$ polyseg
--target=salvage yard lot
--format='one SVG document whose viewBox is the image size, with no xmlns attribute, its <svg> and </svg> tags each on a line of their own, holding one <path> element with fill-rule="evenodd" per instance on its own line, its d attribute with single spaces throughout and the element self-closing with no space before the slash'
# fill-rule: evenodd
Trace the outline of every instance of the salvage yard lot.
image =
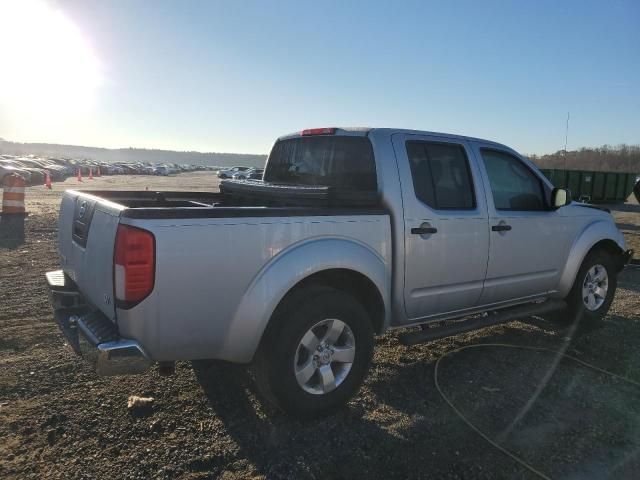
<svg viewBox="0 0 640 480">
<path fill-rule="evenodd" d="M 461 347 L 485 342 L 562 349 L 579 359 L 636 382 L 640 382 L 640 268 L 628 269 L 620 275 L 617 296 L 603 328 L 595 330 L 563 328 L 540 319 L 530 319 L 414 347 L 401 346 L 394 331 L 378 339 L 373 368 L 360 394 L 343 409 L 326 418 L 302 422 L 271 412 L 257 397 L 243 367 L 213 362 L 178 362 L 176 375 L 162 378 L 155 371 L 136 377 L 97 378 L 66 346 L 53 323 L 43 273 L 57 267 L 57 213 L 62 191 L 79 186 L 73 178 L 46 191 L 43 187 L 28 187 L 24 244 L 0 240 L 0 478 L 177 478 L 186 479 L 223 478 L 536 478 L 534 474 L 487 443 L 456 416 L 434 387 L 434 367 L 438 357 L 450 353 L 439 365 L 439 383 L 445 396 L 484 433 L 544 474 L 553 478 L 635 478 L 640 468 L 640 387 L 565 359 L 559 362 L 553 353 L 502 347 L 474 348 L 453 352 Z M 218 181 L 210 171 L 167 177 L 117 176 L 85 180 L 80 188 L 155 190 L 204 190 L 216 189 Z M 627 203 L 613 212 L 631 247 L 640 252 L 640 205 Z M 152 410 L 136 417 L 126 409 L 129 395 L 155 397 Z M 521 412 L 533 397 L 529 410 Z"/>
</svg>

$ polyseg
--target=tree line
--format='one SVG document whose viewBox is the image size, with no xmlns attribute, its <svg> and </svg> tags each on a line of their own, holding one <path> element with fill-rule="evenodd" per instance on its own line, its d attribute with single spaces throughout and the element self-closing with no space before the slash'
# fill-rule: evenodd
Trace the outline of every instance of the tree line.
<svg viewBox="0 0 640 480">
<path fill-rule="evenodd" d="M 621 144 L 616 146 L 606 145 L 593 148 L 581 148 L 577 150 L 569 151 L 560 150 L 552 154 L 538 155 L 533 154 L 527 156 L 541 169 L 557 169 L 603 171 L 613 172 L 640 173 L 640 145 L 631 145 Z"/>
</svg>

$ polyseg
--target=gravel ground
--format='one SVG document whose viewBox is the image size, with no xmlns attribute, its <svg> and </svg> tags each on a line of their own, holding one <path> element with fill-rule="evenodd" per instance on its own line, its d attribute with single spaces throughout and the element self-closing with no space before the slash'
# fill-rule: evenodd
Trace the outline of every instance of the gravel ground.
<svg viewBox="0 0 640 480">
<path fill-rule="evenodd" d="M 639 220 L 640 216 L 640 206 L 633 193 L 628 199 L 626 203 L 621 205 L 613 205 L 609 206 L 614 214 L 619 229 L 623 231 L 629 248 L 635 249 L 636 257 L 640 257 L 640 224 Z"/>
<path fill-rule="evenodd" d="M 535 476 L 470 430 L 441 398 L 434 385 L 434 362 L 447 353 L 439 367 L 439 382 L 445 396 L 484 433 L 551 478 L 636 478 L 640 467 L 640 387 L 546 352 L 497 347 L 473 348 L 456 352 L 459 347 L 481 343 L 502 343 L 558 349 L 621 376 L 640 383 L 640 268 L 630 269 L 620 274 L 618 294 L 603 328 L 592 330 L 562 328 L 540 319 L 530 319 L 414 347 L 400 346 L 395 332 L 378 338 L 373 368 L 361 392 L 348 406 L 328 418 L 300 422 L 270 411 L 256 395 L 243 367 L 219 363 L 178 363 L 175 376 L 161 377 L 155 371 L 136 377 L 98 378 L 65 346 L 52 321 L 43 273 L 56 268 L 57 210 L 62 190 L 78 186 L 72 179 L 48 191 L 40 187 L 28 188 L 24 242 L 0 241 L 0 479 L 133 478 L 223 479 L 248 478 L 336 479 L 341 478 L 531 478 Z M 106 188 L 208 190 L 218 185 L 213 173 L 196 173 L 170 177 L 106 177 L 84 182 L 83 188 Z M 617 206 L 614 213 L 629 242 L 640 252 L 640 205 Z M 154 396 L 153 407 L 134 415 L 126 408 L 128 395 Z"/>
</svg>

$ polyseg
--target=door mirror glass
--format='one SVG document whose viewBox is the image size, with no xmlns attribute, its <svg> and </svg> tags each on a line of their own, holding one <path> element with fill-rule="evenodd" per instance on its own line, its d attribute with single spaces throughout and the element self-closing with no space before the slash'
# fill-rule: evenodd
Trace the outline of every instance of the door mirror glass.
<svg viewBox="0 0 640 480">
<path fill-rule="evenodd" d="M 571 203 L 571 194 L 569 190 L 561 188 L 555 188 L 552 192 L 552 204 L 553 208 L 558 208 L 562 207 Z"/>
</svg>

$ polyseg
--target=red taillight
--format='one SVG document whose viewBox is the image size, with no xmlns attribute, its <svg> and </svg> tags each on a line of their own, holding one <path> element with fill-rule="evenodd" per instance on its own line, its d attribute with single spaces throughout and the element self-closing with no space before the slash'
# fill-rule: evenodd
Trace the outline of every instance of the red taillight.
<svg viewBox="0 0 640 480">
<path fill-rule="evenodd" d="M 139 228 L 120 224 L 117 230 L 114 254 L 114 287 L 116 300 L 124 307 L 131 306 L 147 297 L 153 291 L 155 274 L 155 239 L 152 233 Z"/>
<path fill-rule="evenodd" d="M 335 134 L 336 130 L 336 128 L 316 128 L 312 129 L 307 129 L 303 130 L 301 134 L 302 136 L 319 135 L 331 135 Z"/>
</svg>

